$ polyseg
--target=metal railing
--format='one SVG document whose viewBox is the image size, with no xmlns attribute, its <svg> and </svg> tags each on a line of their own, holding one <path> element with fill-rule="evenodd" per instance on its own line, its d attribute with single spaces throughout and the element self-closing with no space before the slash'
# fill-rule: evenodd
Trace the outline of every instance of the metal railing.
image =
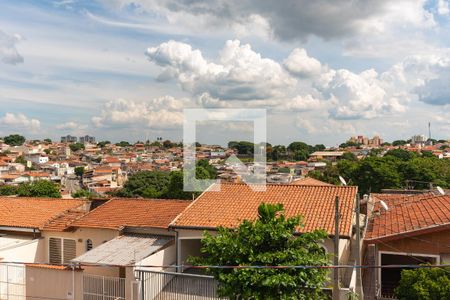
<svg viewBox="0 0 450 300">
<path fill-rule="evenodd" d="M 26 285 L 25 270 L 25 266 L 17 264 L 0 264 L 0 300 L 22 300 L 26 299 Z"/>
<path fill-rule="evenodd" d="M 218 282 L 211 276 L 193 274 L 158 271 L 140 270 L 136 270 L 136 276 L 141 283 L 140 288 L 140 299 L 143 300 L 195 300 L 220 299 L 217 295 Z"/>
<path fill-rule="evenodd" d="M 83 300 L 125 300 L 125 278 L 111 277 L 99 276 L 95 275 L 83 274 Z"/>
</svg>

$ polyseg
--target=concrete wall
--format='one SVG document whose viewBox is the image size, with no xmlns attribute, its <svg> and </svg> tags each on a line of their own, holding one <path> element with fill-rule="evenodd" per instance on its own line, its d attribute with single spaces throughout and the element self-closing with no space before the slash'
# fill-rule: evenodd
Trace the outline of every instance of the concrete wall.
<svg viewBox="0 0 450 300">
<path fill-rule="evenodd" d="M 25 263 L 44 262 L 46 249 L 45 251 L 44 239 L 32 239 L 31 237 L 21 236 L 12 236 L 8 235 L 0 238 L 0 248 L 4 248 L 5 250 L 0 251 L 0 260 L 7 262 L 18 262 Z M 11 245 L 7 248 L 6 245 Z"/>
<path fill-rule="evenodd" d="M 81 300 L 83 299 L 82 290 L 82 276 L 83 272 L 79 271 L 53 269 L 27 266 L 26 269 L 26 293 L 27 299 L 35 300 L 48 299 L 70 299 Z"/>
<path fill-rule="evenodd" d="M 76 256 L 80 256 L 86 252 L 86 240 L 89 239 L 92 241 L 93 248 L 97 247 L 103 243 L 112 239 L 119 235 L 119 231 L 115 230 L 108 229 L 86 228 L 79 228 L 72 232 L 62 232 L 46 231 L 42 231 L 43 243 L 45 249 L 44 254 L 44 262 L 49 263 L 49 249 L 48 242 L 50 237 L 72 239 L 76 240 Z"/>
</svg>

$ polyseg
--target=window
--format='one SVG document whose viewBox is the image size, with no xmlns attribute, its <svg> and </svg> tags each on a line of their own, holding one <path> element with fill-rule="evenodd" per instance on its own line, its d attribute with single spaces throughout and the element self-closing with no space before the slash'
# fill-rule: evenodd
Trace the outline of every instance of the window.
<svg viewBox="0 0 450 300">
<path fill-rule="evenodd" d="M 87 239 L 86 242 L 86 252 L 91 250 L 93 247 L 92 241 L 91 239 Z"/>
<path fill-rule="evenodd" d="M 52 264 L 65 264 L 70 263 L 70 261 L 76 257 L 76 241 L 71 239 L 53 238 L 49 238 L 49 262 Z"/>
</svg>

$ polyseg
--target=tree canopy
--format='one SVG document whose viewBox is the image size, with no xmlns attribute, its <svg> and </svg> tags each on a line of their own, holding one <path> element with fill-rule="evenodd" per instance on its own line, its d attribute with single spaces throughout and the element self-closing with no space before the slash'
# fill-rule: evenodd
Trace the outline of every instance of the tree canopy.
<svg viewBox="0 0 450 300">
<path fill-rule="evenodd" d="M 120 197 L 132 197 L 178 199 L 192 199 L 193 195 L 198 196 L 199 192 L 184 191 L 183 177 L 183 172 L 179 171 L 170 172 L 154 171 L 141 171 L 129 176 L 122 189 L 113 193 Z M 198 179 L 213 179 L 217 176 L 211 173 L 216 170 L 206 162 L 199 161 L 195 169 L 195 177 Z"/>
<path fill-rule="evenodd" d="M 20 184 L 17 189 L 17 195 L 23 197 L 42 197 L 57 198 L 61 198 L 60 190 L 58 185 L 50 181 L 44 180 L 32 181 L 34 182 Z"/>
<path fill-rule="evenodd" d="M 401 279 L 398 286 L 395 291 L 395 293 L 399 300 L 416 300 L 429 299 L 433 300 L 450 299 L 450 268 L 424 268 L 409 270 L 403 270 L 401 274 Z"/>
<path fill-rule="evenodd" d="M 21 135 L 17 134 L 10 134 L 12 135 L 5 136 L 3 139 L 3 141 L 7 144 L 11 146 L 19 146 L 23 145 L 25 141 L 25 137 Z"/>
<path fill-rule="evenodd" d="M 80 143 L 76 142 L 78 143 L 73 143 L 69 145 L 70 150 L 74 152 L 84 149 L 85 149 L 85 148 L 84 144 Z"/>
<path fill-rule="evenodd" d="M 335 184 L 339 184 L 338 176 L 341 175 L 347 180 L 349 184 L 358 185 L 360 193 L 379 192 L 383 189 L 392 189 L 405 187 L 407 181 L 414 183 L 412 187 L 416 189 L 430 188 L 428 182 L 446 188 L 450 188 L 450 161 L 434 157 L 420 156 L 414 153 L 410 154 L 406 154 L 402 151 L 391 152 L 383 157 L 373 156 L 369 156 L 361 160 L 357 161 L 345 159 L 338 161 L 336 165 L 329 164 L 324 171 L 312 171 L 308 175 L 320 180 Z"/>
<path fill-rule="evenodd" d="M 262 203 L 258 209 L 259 218 L 254 221 L 244 220 L 237 229 L 219 228 L 216 236 L 214 236 L 206 232 L 203 237 L 201 250 L 203 257 L 189 257 L 189 262 L 195 265 L 216 266 L 265 266 L 328 265 L 331 261 L 319 243 L 328 236 L 324 231 L 319 230 L 295 236 L 296 230 L 301 224 L 301 217 L 285 218 L 282 204 L 266 204 Z M 219 281 L 219 296 L 234 299 L 325 299 L 322 290 L 327 279 L 328 270 L 321 268 L 310 268 L 306 269 L 286 268 L 281 269 L 269 268 L 210 268 L 206 270 Z"/>
</svg>

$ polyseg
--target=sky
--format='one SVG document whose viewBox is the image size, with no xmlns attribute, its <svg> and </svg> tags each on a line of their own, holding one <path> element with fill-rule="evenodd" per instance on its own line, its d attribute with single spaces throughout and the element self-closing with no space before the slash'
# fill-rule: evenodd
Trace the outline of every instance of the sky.
<svg viewBox="0 0 450 300">
<path fill-rule="evenodd" d="M 182 140 L 183 108 L 238 108 L 267 110 L 267 140 L 273 144 L 286 144 L 300 140 L 312 144 L 336 145 L 355 135 L 380 136 L 388 141 L 410 138 L 414 134 L 428 134 L 428 125 L 431 121 L 432 138 L 450 138 L 450 3 L 446 0 L 351 0 L 287 0 L 281 1 L 259 0 L 78 0 L 30 1 L 0 0 L 0 136 L 18 132 L 29 138 L 58 138 L 63 135 L 94 135 L 99 140 L 121 141 L 154 140 L 158 137 L 178 141 Z M 252 140 L 252 124 L 247 122 L 217 122 L 198 125 L 197 134 L 200 143 L 223 144 L 231 140 Z"/>
</svg>

